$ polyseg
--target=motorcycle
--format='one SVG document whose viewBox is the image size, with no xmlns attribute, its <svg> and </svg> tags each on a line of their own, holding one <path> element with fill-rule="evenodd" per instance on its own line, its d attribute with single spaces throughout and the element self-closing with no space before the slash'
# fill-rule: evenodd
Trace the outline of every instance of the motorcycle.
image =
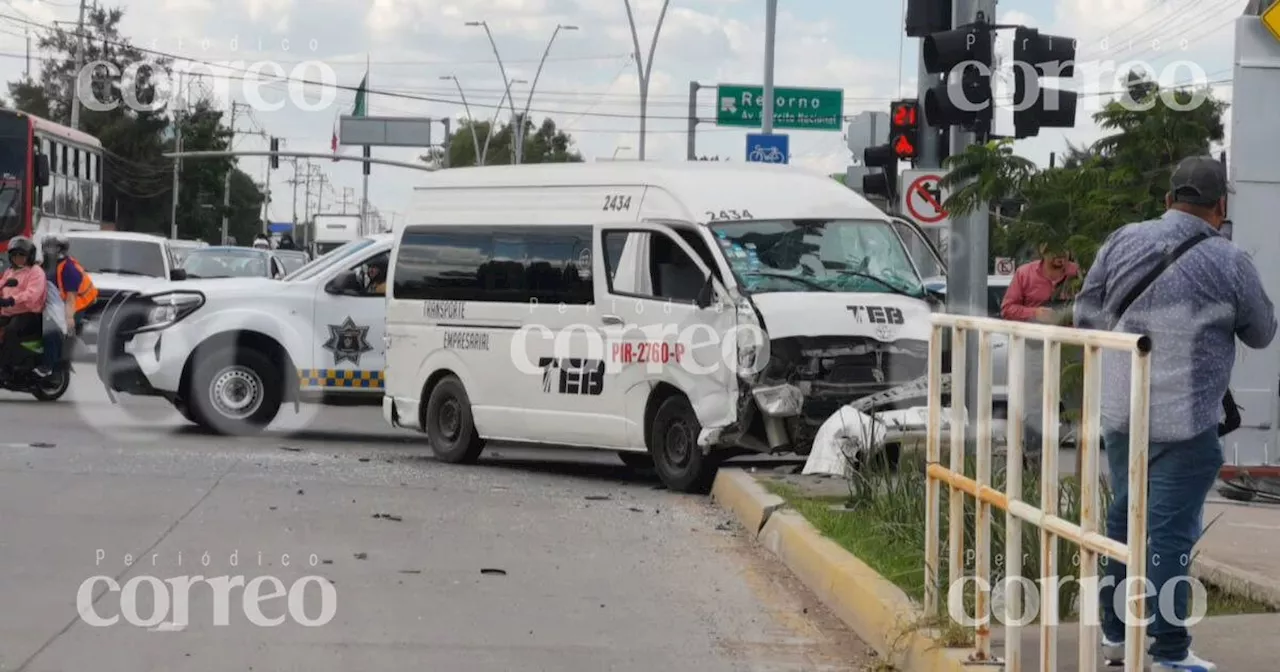
<svg viewBox="0 0 1280 672">
<path fill-rule="evenodd" d="M 62 397 L 69 389 L 72 371 L 70 346 L 64 347 L 62 358 L 56 365 L 50 375 L 42 378 L 35 373 L 35 369 L 43 363 L 44 347 L 43 338 L 34 338 L 21 343 L 17 360 L 6 375 L 0 373 L 0 389 L 31 394 L 39 401 L 55 401 Z"/>
</svg>

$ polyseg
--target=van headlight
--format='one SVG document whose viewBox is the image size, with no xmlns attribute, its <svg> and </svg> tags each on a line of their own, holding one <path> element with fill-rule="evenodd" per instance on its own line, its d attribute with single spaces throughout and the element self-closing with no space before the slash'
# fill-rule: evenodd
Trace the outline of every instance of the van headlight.
<svg viewBox="0 0 1280 672">
<path fill-rule="evenodd" d="M 150 297 L 143 323 L 135 332 L 157 331 L 165 329 L 183 319 L 201 307 L 205 301 L 203 294 L 196 292 L 174 292 Z"/>
<path fill-rule="evenodd" d="M 792 417 L 800 415 L 803 404 L 803 394 L 797 386 L 787 384 L 759 387 L 753 389 L 752 394 L 761 412 L 770 417 Z"/>
</svg>

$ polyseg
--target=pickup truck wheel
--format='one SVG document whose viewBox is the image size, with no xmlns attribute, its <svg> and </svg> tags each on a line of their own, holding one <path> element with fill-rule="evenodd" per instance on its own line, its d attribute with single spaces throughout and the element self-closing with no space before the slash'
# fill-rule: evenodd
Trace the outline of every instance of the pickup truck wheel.
<svg viewBox="0 0 1280 672">
<path fill-rule="evenodd" d="M 259 433 L 274 419 L 283 401 L 283 385 L 281 373 L 267 357 L 256 351 L 244 349 L 224 349 L 207 356 L 202 354 L 196 362 L 191 384 L 190 416 L 202 425 L 220 434 L 246 435 Z"/>
<path fill-rule="evenodd" d="M 461 382 L 457 377 L 451 375 L 444 378 L 432 389 L 425 409 L 424 426 L 430 446 L 437 459 L 447 463 L 462 464 L 475 462 L 483 450 L 485 443 L 476 432 L 468 396 Z"/>
<path fill-rule="evenodd" d="M 712 461 L 697 443 L 701 428 L 693 408 L 685 397 L 678 395 L 663 400 L 654 417 L 650 434 L 650 454 L 653 459 L 655 468 L 663 484 L 673 491 L 692 493 L 703 492 L 709 488 L 716 470 Z"/>
</svg>

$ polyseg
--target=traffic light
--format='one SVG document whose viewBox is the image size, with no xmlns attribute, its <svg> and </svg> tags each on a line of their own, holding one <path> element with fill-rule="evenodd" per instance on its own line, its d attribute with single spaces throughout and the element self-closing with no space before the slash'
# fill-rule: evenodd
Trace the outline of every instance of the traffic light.
<svg viewBox="0 0 1280 672">
<path fill-rule="evenodd" d="M 1033 28 L 1017 27 L 1013 47 L 1015 139 L 1037 136 L 1042 127 L 1061 128 L 1074 128 L 1078 97 L 1075 92 L 1040 87 L 1040 77 L 1058 77 L 1069 78 L 1074 75 L 1075 42 L 1072 38 L 1043 35 Z"/>
<path fill-rule="evenodd" d="M 908 0 L 905 23 L 907 37 L 920 38 L 936 32 L 945 31 L 952 28 L 952 18 L 953 0 Z"/>
<path fill-rule="evenodd" d="M 928 74 L 943 74 L 943 82 L 927 91 L 924 102 L 925 116 L 930 126 L 937 127 L 959 126 L 985 134 L 989 131 L 993 113 L 992 68 L 994 57 L 992 26 L 979 22 L 951 30 L 933 33 L 924 38 L 922 56 Z"/>
<path fill-rule="evenodd" d="M 890 145 L 897 159 L 907 161 L 913 161 L 918 157 L 920 112 L 918 100 L 900 100 L 891 103 L 890 120 Z"/>
<path fill-rule="evenodd" d="M 883 198 L 891 203 L 896 200 L 896 188 L 898 177 L 898 159 L 895 154 L 892 143 L 867 148 L 864 152 L 864 164 L 868 169 L 877 168 L 881 171 L 877 173 L 869 173 L 863 176 L 862 192 L 864 196 L 877 196 Z"/>
<path fill-rule="evenodd" d="M 271 169 L 279 169 L 279 155 L 274 153 L 279 152 L 279 139 L 275 137 L 270 137 L 270 151 L 273 153 L 270 158 L 270 165 Z"/>
</svg>

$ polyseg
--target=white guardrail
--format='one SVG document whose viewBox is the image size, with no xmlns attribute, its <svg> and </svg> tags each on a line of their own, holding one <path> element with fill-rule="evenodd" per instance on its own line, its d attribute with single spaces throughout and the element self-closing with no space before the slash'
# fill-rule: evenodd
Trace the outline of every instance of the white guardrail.
<svg viewBox="0 0 1280 672">
<path fill-rule="evenodd" d="M 1040 529 L 1040 670 L 1050 672 L 1057 669 L 1056 622 L 1059 589 L 1056 539 L 1065 538 L 1080 546 L 1081 612 L 1097 608 L 1099 596 L 1083 594 L 1097 583 L 1099 555 L 1128 565 L 1125 672 L 1142 671 L 1145 653 L 1147 482 L 1151 340 L 1144 336 L 935 313 L 930 337 L 927 454 L 925 613 L 939 617 L 940 496 L 942 483 L 949 485 L 949 586 L 956 586 L 964 577 L 964 496 L 977 499 L 973 561 L 976 623 L 972 662 L 1001 664 L 1011 672 L 1022 671 L 1021 626 L 1009 614 L 1022 615 L 1021 562 L 1006 561 L 1004 661 L 996 660 L 991 653 L 991 508 L 1005 512 L 1005 558 L 1023 558 L 1021 533 L 1024 520 Z M 1099 460 L 1100 456 L 1101 354 L 1103 348 L 1131 353 L 1131 425 L 1128 479 L 1128 540 L 1123 545 L 1100 534 Z M 1058 463 L 1061 350 L 1063 344 L 1083 346 L 1083 410 L 1079 435 L 1081 499 L 1079 525 L 1059 517 L 1059 467 Z M 1022 500 L 1023 425 L 1026 339 L 1044 342 L 1042 488 L 1040 507 Z M 941 463 L 943 420 L 942 338 L 945 330 L 951 330 L 952 367 L 950 388 L 963 395 L 966 342 L 969 331 L 978 335 L 976 450 L 976 480 L 965 476 L 965 404 L 951 403 L 949 467 Z M 990 342 L 992 334 L 1009 335 L 1008 364 L 1007 477 L 1004 493 L 992 488 L 992 350 Z M 1100 648 L 1097 618 L 1081 618 L 1079 671 L 1095 672 Z"/>
</svg>

